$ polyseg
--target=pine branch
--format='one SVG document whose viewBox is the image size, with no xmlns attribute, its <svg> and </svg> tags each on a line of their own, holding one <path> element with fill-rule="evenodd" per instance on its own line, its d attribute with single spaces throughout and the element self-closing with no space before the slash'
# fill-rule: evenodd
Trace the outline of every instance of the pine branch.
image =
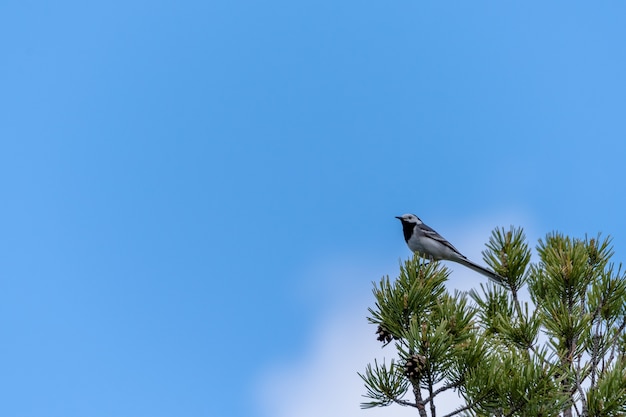
<svg viewBox="0 0 626 417">
<path fill-rule="evenodd" d="M 453 389 L 458 387 L 459 383 L 450 383 L 452 384 L 447 384 L 435 390 L 430 393 L 430 396 L 425 399 L 424 398 L 424 403 L 431 402 L 438 395 L 450 389 Z"/>
<path fill-rule="evenodd" d="M 615 331 L 615 335 L 613 336 L 609 342 L 609 345 L 613 346 L 611 353 L 608 360 L 608 363 L 612 363 L 615 357 L 614 353 L 615 353 L 616 348 L 618 339 L 622 336 L 622 333 L 626 327 L 626 317 L 624 317 L 621 324 L 617 330 Z"/>
<path fill-rule="evenodd" d="M 470 410 L 475 405 L 474 403 L 470 403 L 447 414 L 442 417 L 451 417 L 456 415 L 464 411 Z"/>
</svg>

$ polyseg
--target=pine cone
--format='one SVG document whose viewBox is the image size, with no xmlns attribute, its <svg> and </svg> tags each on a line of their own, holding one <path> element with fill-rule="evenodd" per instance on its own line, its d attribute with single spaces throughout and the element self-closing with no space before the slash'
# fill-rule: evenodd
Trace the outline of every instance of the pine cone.
<svg viewBox="0 0 626 417">
<path fill-rule="evenodd" d="M 380 325 L 379 325 L 377 330 L 376 333 L 378 335 L 377 340 L 386 343 L 390 343 L 393 338 L 392 334 L 385 329 L 385 328 Z"/>
<path fill-rule="evenodd" d="M 404 375 L 411 379 L 418 379 L 420 374 L 423 367 L 426 363 L 426 358 L 422 355 L 414 354 L 406 361 Z"/>
</svg>

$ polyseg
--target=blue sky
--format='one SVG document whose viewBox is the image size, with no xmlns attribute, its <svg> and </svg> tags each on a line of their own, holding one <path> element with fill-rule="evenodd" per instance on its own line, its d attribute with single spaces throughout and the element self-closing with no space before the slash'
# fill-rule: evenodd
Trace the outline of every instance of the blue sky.
<svg viewBox="0 0 626 417">
<path fill-rule="evenodd" d="M 308 1 L 164 1 L 50 2 L 4 0 L 0 5 L 0 193 L 0 364 L 1 416 L 225 416 L 278 417 L 347 410 L 341 415 L 395 415 L 394 410 L 358 411 L 360 387 L 347 389 L 366 362 L 383 356 L 365 319 L 372 281 L 396 273 L 399 259 L 408 256 L 396 215 L 413 211 L 476 261 L 493 227 L 523 226 L 534 241 L 553 229 L 578 237 L 599 232 L 613 236 L 617 263 L 626 257 L 624 162 L 626 154 L 626 7 L 621 3 L 532 2 Z M 478 285 L 482 278 L 452 265 L 451 287 L 468 289 Z"/>
</svg>

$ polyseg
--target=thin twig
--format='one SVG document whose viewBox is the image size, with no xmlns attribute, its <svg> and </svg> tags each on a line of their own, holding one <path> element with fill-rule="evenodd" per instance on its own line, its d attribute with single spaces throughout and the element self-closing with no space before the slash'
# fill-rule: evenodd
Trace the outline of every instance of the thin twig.
<svg viewBox="0 0 626 417">
<path fill-rule="evenodd" d="M 442 417 L 451 417 L 461 412 L 471 409 L 475 403 L 472 403 L 457 409 L 452 412 L 445 415 Z"/>
<path fill-rule="evenodd" d="M 458 388 L 459 384 L 458 382 L 456 383 L 448 384 L 441 387 L 433 391 L 432 390 L 431 396 L 430 396 L 424 400 L 425 403 L 431 401 L 439 394 L 450 389 Z"/>
</svg>

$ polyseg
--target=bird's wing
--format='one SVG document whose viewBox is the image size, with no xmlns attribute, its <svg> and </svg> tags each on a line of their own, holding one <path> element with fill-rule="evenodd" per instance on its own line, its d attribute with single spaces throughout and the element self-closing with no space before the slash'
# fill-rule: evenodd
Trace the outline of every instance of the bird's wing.
<svg viewBox="0 0 626 417">
<path fill-rule="evenodd" d="M 466 260 L 466 257 L 459 252 L 452 244 L 435 231 L 435 230 L 423 223 L 418 226 L 425 236 L 426 236 L 443 244 L 448 247 L 459 255 Z"/>
</svg>

